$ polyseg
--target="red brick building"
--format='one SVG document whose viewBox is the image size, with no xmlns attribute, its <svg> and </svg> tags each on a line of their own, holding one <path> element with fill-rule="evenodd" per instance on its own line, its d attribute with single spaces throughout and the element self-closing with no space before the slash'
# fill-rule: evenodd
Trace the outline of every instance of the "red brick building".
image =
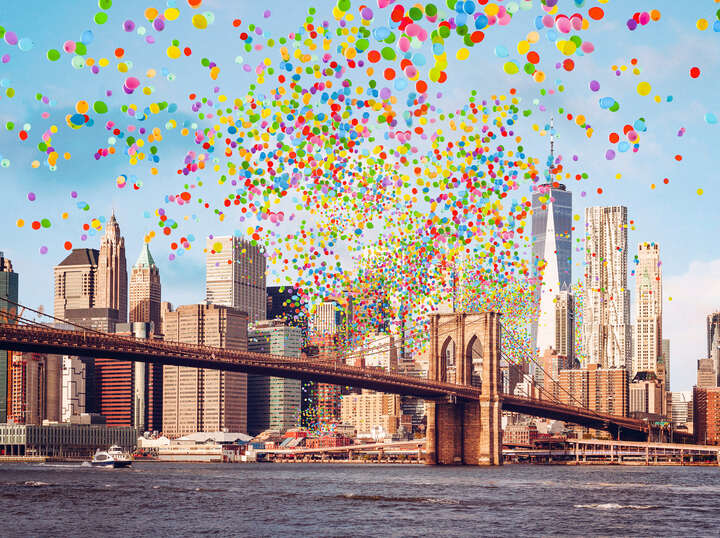
<svg viewBox="0 0 720 538">
<path fill-rule="evenodd" d="M 698 444 L 705 444 L 716 445 L 720 444 L 720 388 L 699 388 L 696 386 L 693 391 L 693 419 L 695 439 Z"/>
</svg>

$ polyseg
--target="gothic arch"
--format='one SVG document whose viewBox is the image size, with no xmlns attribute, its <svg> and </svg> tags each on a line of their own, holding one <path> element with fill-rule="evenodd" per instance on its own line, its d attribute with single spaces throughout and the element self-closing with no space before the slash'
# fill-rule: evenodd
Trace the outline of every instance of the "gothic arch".
<svg viewBox="0 0 720 538">
<path fill-rule="evenodd" d="M 440 360 L 439 377 L 440 381 L 452 383 L 455 383 L 457 378 L 457 361 L 456 346 L 452 337 L 448 336 L 445 340 L 441 347 Z"/>
<path fill-rule="evenodd" d="M 475 387 L 481 388 L 482 375 L 483 355 L 481 342 L 478 336 L 473 334 L 468 342 L 465 353 L 466 375 L 466 379 L 469 380 L 471 385 Z"/>
</svg>

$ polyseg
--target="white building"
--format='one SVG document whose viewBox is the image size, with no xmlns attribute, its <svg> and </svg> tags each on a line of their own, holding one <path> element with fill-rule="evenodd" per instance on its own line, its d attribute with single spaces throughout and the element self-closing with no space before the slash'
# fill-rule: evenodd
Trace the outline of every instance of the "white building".
<svg viewBox="0 0 720 538">
<path fill-rule="evenodd" d="M 62 359 L 61 406 L 61 422 L 69 422 L 71 416 L 79 415 L 86 412 L 86 366 L 84 362 L 77 357 L 64 355 Z"/>
<path fill-rule="evenodd" d="M 207 304 L 225 305 L 248 313 L 248 321 L 252 322 L 266 319 L 267 302 L 266 281 L 266 259 L 258 246 L 254 246 L 248 241 L 235 236 L 210 237 L 206 241 L 206 300 Z"/>
<path fill-rule="evenodd" d="M 638 245 L 638 254 L 636 272 L 636 309 L 635 336 L 634 340 L 635 354 L 632 370 L 633 375 L 639 371 L 650 372 L 657 372 L 658 359 L 662 359 L 662 273 L 659 252 L 659 245 L 655 243 L 644 243 Z"/>
<path fill-rule="evenodd" d="M 583 324 L 584 340 L 587 364 L 599 364 L 601 368 L 621 368 L 630 366 L 631 350 L 630 311 L 630 297 L 627 285 L 627 208 L 622 206 L 592 207 L 586 209 L 586 245 L 585 262 L 586 268 Z"/>
<path fill-rule="evenodd" d="M 316 305 L 311 317 L 311 331 L 316 335 L 333 335 L 341 332 L 345 319 L 345 313 L 343 308 L 338 301 L 328 299 L 321 303 Z"/>
<path fill-rule="evenodd" d="M 670 416 L 671 420 L 674 425 L 687 423 L 693 421 L 693 409 L 692 392 L 688 391 L 684 391 L 680 392 L 672 392 L 668 393 L 670 402 Z"/>
</svg>

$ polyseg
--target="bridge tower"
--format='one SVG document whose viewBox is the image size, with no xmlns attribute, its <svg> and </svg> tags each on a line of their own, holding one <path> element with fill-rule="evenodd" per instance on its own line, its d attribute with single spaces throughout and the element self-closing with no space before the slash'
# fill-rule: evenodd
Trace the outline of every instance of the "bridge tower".
<svg viewBox="0 0 720 538">
<path fill-rule="evenodd" d="M 426 464 L 502 465 L 501 403 L 499 393 L 501 380 L 500 367 L 501 325 L 499 312 L 453 312 L 449 313 L 435 313 L 430 315 L 429 379 L 479 387 L 481 391 L 480 401 L 427 401 Z"/>
</svg>

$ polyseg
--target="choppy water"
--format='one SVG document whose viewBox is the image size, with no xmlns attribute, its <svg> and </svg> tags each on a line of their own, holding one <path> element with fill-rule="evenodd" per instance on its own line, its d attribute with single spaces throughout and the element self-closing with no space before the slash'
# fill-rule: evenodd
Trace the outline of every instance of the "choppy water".
<svg viewBox="0 0 720 538">
<path fill-rule="evenodd" d="M 440 467 L 385 465 L 290 464 L 214 465 L 135 463 L 131 469 L 99 469 L 81 466 L 13 464 L 0 465 L 0 535 L 9 536 L 184 535 L 212 534 L 258 536 L 379 536 L 580 535 L 718 535 L 720 531 L 720 467 L 577 467 L 508 465 L 498 468 Z"/>
</svg>

